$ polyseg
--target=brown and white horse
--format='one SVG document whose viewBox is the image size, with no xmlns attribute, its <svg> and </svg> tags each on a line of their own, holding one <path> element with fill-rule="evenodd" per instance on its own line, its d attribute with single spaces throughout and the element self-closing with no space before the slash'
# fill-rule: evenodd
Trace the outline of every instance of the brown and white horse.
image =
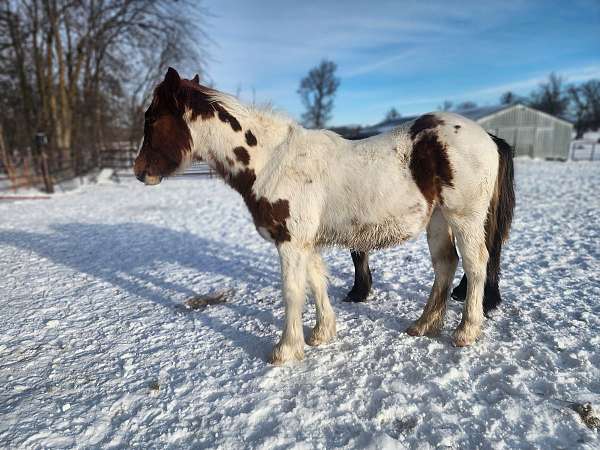
<svg viewBox="0 0 600 450">
<path fill-rule="evenodd" d="M 149 185 L 157 184 L 164 177 L 183 169 L 191 159 L 204 159 L 230 186 L 241 194 L 260 235 L 276 245 L 280 259 L 285 310 L 283 334 L 271 353 L 270 361 L 277 364 L 304 357 L 302 313 L 307 285 L 315 297 L 316 323 L 307 341 L 310 346 L 330 342 L 336 335 L 335 316 L 327 294 L 326 270 L 319 253 L 321 247 L 338 246 L 364 251 L 397 245 L 426 231 L 435 274 L 433 286 L 422 315 L 406 331 L 413 336 L 437 333 L 443 325 L 448 293 L 458 262 L 455 242 L 461 254 L 468 284 L 462 320 L 453 336 L 454 345 L 461 346 L 471 345 L 480 335 L 483 318 L 482 301 L 485 281 L 498 274 L 501 246 L 509 231 L 514 204 L 512 151 L 504 141 L 490 135 L 474 122 L 453 113 L 430 113 L 390 132 L 360 141 L 348 141 L 329 131 L 304 129 L 293 121 L 270 112 L 245 106 L 232 97 L 200 85 L 197 78 L 185 81 L 171 67 L 155 92 L 145 117 L 144 140 L 134 167 L 137 178 Z"/>
</svg>

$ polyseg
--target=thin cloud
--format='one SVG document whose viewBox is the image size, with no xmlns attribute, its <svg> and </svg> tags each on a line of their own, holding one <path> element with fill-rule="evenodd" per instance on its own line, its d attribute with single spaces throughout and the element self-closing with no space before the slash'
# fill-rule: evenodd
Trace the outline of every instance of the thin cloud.
<svg viewBox="0 0 600 450">
<path fill-rule="evenodd" d="M 522 91 L 526 89 L 532 89 L 548 80 L 548 75 L 547 73 L 542 76 L 538 76 L 510 83 L 493 86 L 487 88 L 475 90 L 462 94 L 453 98 L 465 98 L 470 96 L 477 97 L 492 95 L 499 95 L 508 91 Z M 564 78 L 566 82 L 578 82 L 600 77 L 600 65 L 593 65 L 576 68 L 555 71 L 556 74 Z"/>
<path fill-rule="evenodd" d="M 369 73 L 375 71 L 399 61 L 404 61 L 415 55 L 416 51 L 414 50 L 407 50 L 398 54 L 369 63 L 355 66 L 355 68 L 341 71 L 339 75 L 343 78 L 349 78 Z"/>
</svg>

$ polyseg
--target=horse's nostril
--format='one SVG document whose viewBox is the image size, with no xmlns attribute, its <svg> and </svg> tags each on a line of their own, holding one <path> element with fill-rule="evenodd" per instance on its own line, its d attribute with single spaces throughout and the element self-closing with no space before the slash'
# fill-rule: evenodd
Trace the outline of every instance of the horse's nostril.
<svg viewBox="0 0 600 450">
<path fill-rule="evenodd" d="M 141 182 L 144 182 L 146 174 L 146 172 L 144 171 L 140 173 L 135 177 Z"/>
</svg>

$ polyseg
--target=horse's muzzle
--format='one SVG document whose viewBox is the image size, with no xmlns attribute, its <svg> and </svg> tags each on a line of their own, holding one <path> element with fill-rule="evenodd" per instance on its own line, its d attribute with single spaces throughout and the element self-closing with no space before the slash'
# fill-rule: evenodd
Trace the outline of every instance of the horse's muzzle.
<svg viewBox="0 0 600 450">
<path fill-rule="evenodd" d="M 162 176 L 154 175 L 148 175 L 145 171 L 136 175 L 136 178 L 141 182 L 142 182 L 147 185 L 155 185 L 159 184 L 162 180 L 163 178 Z"/>
</svg>

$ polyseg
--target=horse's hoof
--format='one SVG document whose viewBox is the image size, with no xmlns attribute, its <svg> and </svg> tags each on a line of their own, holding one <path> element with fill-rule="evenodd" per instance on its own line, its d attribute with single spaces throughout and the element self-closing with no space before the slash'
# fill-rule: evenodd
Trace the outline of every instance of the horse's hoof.
<svg viewBox="0 0 600 450">
<path fill-rule="evenodd" d="M 336 335 L 336 328 L 334 323 L 333 326 L 328 327 L 322 326 L 315 326 L 311 332 L 310 336 L 308 338 L 306 343 L 311 346 L 317 346 L 330 343 L 332 341 L 333 341 Z"/>
<path fill-rule="evenodd" d="M 421 318 L 415 321 L 406 331 L 407 334 L 411 336 L 438 336 L 443 326 L 443 317 L 439 317 L 433 319 L 425 320 Z"/>
<path fill-rule="evenodd" d="M 415 322 L 410 326 L 406 329 L 406 333 L 409 335 L 414 337 L 421 336 L 425 335 L 425 331 L 424 327 L 420 325 Z"/>
<path fill-rule="evenodd" d="M 477 340 L 481 333 L 480 327 L 467 327 L 460 325 L 453 334 L 453 340 L 452 342 L 455 347 L 467 347 L 473 344 Z"/>
<path fill-rule="evenodd" d="M 423 335 L 416 326 L 412 325 L 414 326 L 410 326 L 406 331 L 407 334 L 414 337 L 421 336 Z"/>
<path fill-rule="evenodd" d="M 304 349 L 300 346 L 292 346 L 285 344 L 277 343 L 279 344 L 275 345 L 271 353 L 268 358 L 268 363 L 275 365 L 282 365 L 288 362 L 293 361 L 300 361 L 304 359 Z"/>
<path fill-rule="evenodd" d="M 358 293 L 350 291 L 347 295 L 343 300 L 345 302 L 355 303 L 359 303 L 366 302 L 368 297 L 369 293 Z"/>
<path fill-rule="evenodd" d="M 471 346 L 470 345 L 475 341 L 462 337 L 453 337 L 453 341 L 452 342 L 453 346 L 458 348 Z"/>
</svg>

